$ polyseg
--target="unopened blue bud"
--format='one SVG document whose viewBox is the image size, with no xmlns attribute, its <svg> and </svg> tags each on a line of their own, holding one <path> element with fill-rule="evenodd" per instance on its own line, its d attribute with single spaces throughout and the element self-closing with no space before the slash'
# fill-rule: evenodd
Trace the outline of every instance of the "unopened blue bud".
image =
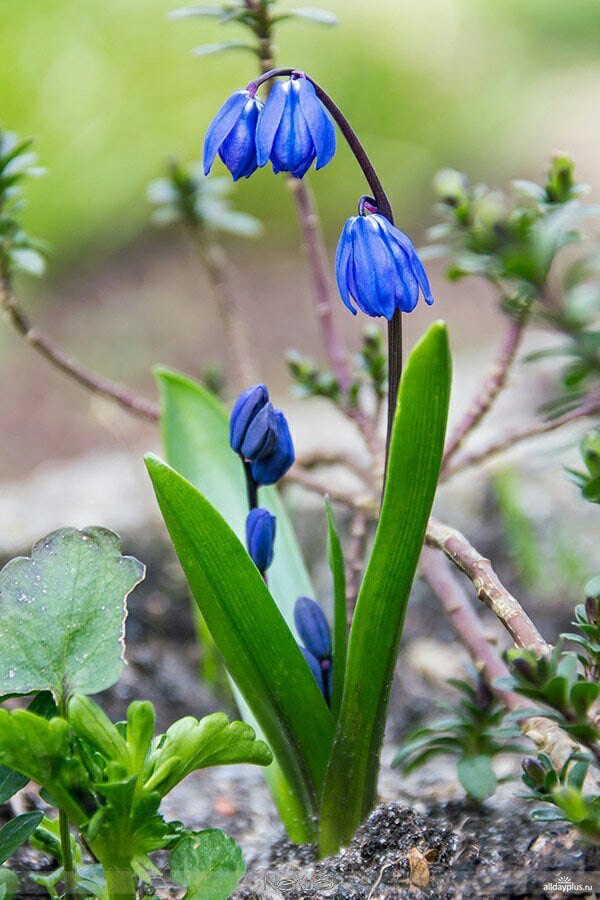
<svg viewBox="0 0 600 900">
<path fill-rule="evenodd" d="M 301 73 L 294 73 L 288 81 L 275 83 L 260 114 L 256 134 L 257 157 L 258 165 L 262 167 L 270 160 L 275 173 L 288 172 L 297 178 L 302 178 L 315 160 L 317 170 L 328 164 L 334 156 L 336 147 L 335 126 L 329 114 L 317 96 L 313 84 Z"/>
<path fill-rule="evenodd" d="M 246 431 L 241 447 L 241 455 L 248 460 L 259 460 L 269 457 L 276 448 L 278 440 L 278 419 L 276 412 L 271 403 L 267 403 L 254 417 L 250 422 Z"/>
<path fill-rule="evenodd" d="M 241 453 L 242 444 L 250 425 L 259 412 L 264 408 L 269 401 L 269 395 L 266 386 L 261 383 L 248 388 L 239 396 L 233 408 L 230 418 L 230 444 L 235 453 Z"/>
<path fill-rule="evenodd" d="M 205 176 L 209 173 L 217 153 L 231 173 L 235 182 L 242 177 L 248 178 L 257 168 L 256 141 L 256 130 L 260 111 L 264 105 L 250 90 L 246 89 L 238 91 L 228 98 L 218 112 L 212 122 L 205 137 L 203 161 Z"/>
<path fill-rule="evenodd" d="M 330 631 L 327 620 L 319 604 L 307 597 L 300 597 L 296 602 L 294 610 L 294 619 L 297 632 L 307 649 L 320 661 L 330 659 L 332 649 Z"/>
<path fill-rule="evenodd" d="M 255 508 L 248 515 L 246 521 L 246 541 L 249 554 L 259 571 L 263 573 L 267 570 L 273 561 L 276 526 L 276 518 L 267 509 Z"/>
<path fill-rule="evenodd" d="M 325 694 L 325 687 L 323 677 L 323 673 L 318 659 L 308 650 L 304 647 L 300 646 L 300 649 L 305 659 L 308 664 L 320 690 L 322 694 Z"/>
<path fill-rule="evenodd" d="M 277 442 L 274 450 L 269 455 L 261 455 L 259 459 L 251 460 L 251 473 L 255 482 L 260 485 L 274 484 L 283 478 L 294 462 L 295 454 L 293 443 L 288 423 L 283 413 L 279 410 L 274 410 L 277 434 Z"/>
<path fill-rule="evenodd" d="M 347 219 L 340 238 L 336 255 L 336 278 L 343 302 L 354 315 L 357 311 L 352 302 L 364 313 L 373 317 L 384 317 L 390 321 L 397 309 L 408 314 L 417 306 L 420 291 L 429 305 L 434 302 L 427 275 L 410 239 L 385 217 L 377 212 L 365 214 L 365 205 L 361 204 L 361 215 Z"/>
</svg>

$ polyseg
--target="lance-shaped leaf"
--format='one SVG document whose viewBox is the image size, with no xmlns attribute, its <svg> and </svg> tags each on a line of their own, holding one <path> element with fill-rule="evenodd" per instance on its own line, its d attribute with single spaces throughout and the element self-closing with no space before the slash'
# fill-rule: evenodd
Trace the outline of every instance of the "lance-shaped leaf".
<svg viewBox="0 0 600 900">
<path fill-rule="evenodd" d="M 43 818 L 43 812 L 36 811 L 20 815 L 6 823 L 0 830 L 0 865 L 12 856 L 27 840 L 40 823 Z"/>
<path fill-rule="evenodd" d="M 343 552 L 329 500 L 325 501 L 328 532 L 328 560 L 333 578 L 334 598 L 333 645 L 333 687 L 331 708 L 335 720 L 339 713 L 344 686 L 347 651 L 347 617 L 345 568 Z"/>
<path fill-rule="evenodd" d="M 192 591 L 231 676 L 251 709 L 296 796 L 301 799 L 307 817 L 316 814 L 333 734 L 331 715 L 296 642 L 262 579 L 243 546 L 220 515 L 191 484 L 155 456 L 148 455 L 146 462 L 163 516 Z"/>
<path fill-rule="evenodd" d="M 401 383 L 390 450 L 385 493 L 374 545 L 356 605 L 349 639 L 345 687 L 322 802 L 320 843 L 322 854 L 334 853 L 351 838 L 375 802 L 377 777 L 389 695 L 405 613 L 437 485 L 442 458 L 450 391 L 451 363 L 446 329 L 442 323 L 435 323 L 412 351 Z"/>
<path fill-rule="evenodd" d="M 124 665 L 124 629 L 127 596 L 144 576 L 144 566 L 134 558 L 121 556 L 121 544 L 117 535 L 105 529 L 92 527 L 80 531 L 68 528 L 58 530 L 40 541 L 33 547 L 31 558 L 20 557 L 9 562 L 0 573 L 0 692 L 29 693 L 36 691 L 51 691 L 59 707 L 74 693 L 97 693 L 117 682 Z"/>
</svg>

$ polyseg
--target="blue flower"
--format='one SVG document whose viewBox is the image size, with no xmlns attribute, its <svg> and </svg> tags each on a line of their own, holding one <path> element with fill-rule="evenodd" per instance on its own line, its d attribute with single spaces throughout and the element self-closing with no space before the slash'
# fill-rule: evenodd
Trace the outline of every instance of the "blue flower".
<svg viewBox="0 0 600 900">
<path fill-rule="evenodd" d="M 397 309 L 406 313 L 411 312 L 416 306 L 420 290 L 429 306 L 434 302 L 426 273 L 410 239 L 380 213 L 364 214 L 361 201 L 361 214 L 347 220 L 341 235 L 336 254 L 336 273 L 338 286 L 343 302 L 352 313 L 356 314 L 353 301 L 361 311 L 370 316 L 391 319 Z"/>
<path fill-rule="evenodd" d="M 255 482 L 260 485 L 267 485 L 276 483 L 285 475 L 295 461 L 295 453 L 292 438 L 286 418 L 280 410 L 274 409 L 274 415 L 277 437 L 275 448 L 269 455 L 262 455 L 258 458 L 251 460 L 251 473 Z"/>
<path fill-rule="evenodd" d="M 330 631 L 327 620 L 319 604 L 307 597 L 300 597 L 296 602 L 294 610 L 294 620 L 298 634 L 307 649 L 319 660 L 330 659 L 332 649 Z"/>
<path fill-rule="evenodd" d="M 205 137 L 203 161 L 205 176 L 209 173 L 217 153 L 232 175 L 235 182 L 242 177 L 248 178 L 257 169 L 256 140 L 256 131 L 259 114 L 264 104 L 247 89 L 238 91 L 228 98 L 214 118 Z"/>
<path fill-rule="evenodd" d="M 294 73 L 287 82 L 278 82 L 274 85 L 260 114 L 256 134 L 257 162 L 262 168 L 270 159 L 275 173 L 288 172 L 297 178 L 302 178 L 316 159 L 316 168 L 320 169 L 329 163 L 335 154 L 336 145 L 335 126 L 329 114 L 317 96 L 313 84 L 301 73 Z"/>
<path fill-rule="evenodd" d="M 318 659 L 304 647 L 300 646 L 300 649 L 305 659 L 308 664 L 320 690 L 323 695 L 325 694 L 325 689 L 322 669 Z"/>
<path fill-rule="evenodd" d="M 238 398 L 233 408 L 230 419 L 230 444 L 233 450 L 250 463 L 251 474 L 255 482 L 260 485 L 274 484 L 284 476 L 295 460 L 294 446 L 288 424 L 284 414 L 270 404 L 268 391 L 265 385 L 259 384 L 246 389 Z"/>
<path fill-rule="evenodd" d="M 263 573 L 267 570 L 273 561 L 276 526 L 276 518 L 267 509 L 255 508 L 248 515 L 246 521 L 246 543 L 249 554 L 259 571 Z"/>
<path fill-rule="evenodd" d="M 230 418 L 230 444 L 235 453 L 241 453 L 242 445 L 249 427 L 256 416 L 269 401 L 269 395 L 266 386 L 261 383 L 248 388 L 239 396 L 233 408 Z"/>
</svg>

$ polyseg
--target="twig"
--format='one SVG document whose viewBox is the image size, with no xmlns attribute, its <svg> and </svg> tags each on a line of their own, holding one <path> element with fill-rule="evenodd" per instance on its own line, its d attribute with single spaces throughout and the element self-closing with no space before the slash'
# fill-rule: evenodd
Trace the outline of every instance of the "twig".
<svg viewBox="0 0 600 900">
<path fill-rule="evenodd" d="M 472 453 L 463 455 L 455 464 L 448 467 L 442 474 L 443 481 L 473 466 L 479 465 L 527 440 L 533 439 L 561 428 L 579 419 L 593 415 L 600 412 L 600 395 L 593 395 L 574 409 L 555 419 L 544 421 L 523 427 L 481 449 Z"/>
<path fill-rule="evenodd" d="M 134 394 L 130 389 L 106 379 L 67 356 L 58 346 L 35 327 L 27 315 L 21 308 L 12 290 L 11 284 L 6 272 L 0 269 L 0 304 L 13 328 L 41 355 L 62 372 L 93 393 L 105 396 L 133 414 L 155 422 L 159 417 L 159 409 L 157 405 Z"/>
<path fill-rule="evenodd" d="M 350 540 L 347 555 L 347 566 L 346 595 L 348 623 L 351 624 L 364 567 L 366 547 L 368 536 L 368 519 L 364 512 L 359 511 L 354 513 L 350 526 Z"/>
<path fill-rule="evenodd" d="M 230 381 L 237 392 L 257 381 L 258 377 L 248 338 L 248 333 L 241 319 L 237 303 L 232 289 L 229 275 L 227 255 L 222 247 L 202 234 L 199 228 L 194 228 L 200 258 L 209 278 L 226 337 L 230 368 L 233 376 Z"/>
<path fill-rule="evenodd" d="M 371 467 L 346 451 L 333 448 L 315 449 L 297 456 L 296 464 L 303 469 L 308 470 L 331 466 L 343 466 L 357 476 L 367 485 L 373 485 L 373 472 Z"/>
<path fill-rule="evenodd" d="M 472 606 L 466 593 L 447 561 L 435 551 L 425 547 L 421 557 L 421 573 L 448 616 L 458 636 L 468 651 L 476 666 L 482 673 L 491 689 L 495 692 L 509 711 L 528 705 L 525 699 L 513 692 L 500 689 L 494 686 L 495 680 L 509 674 L 506 666 L 484 633 L 482 625 Z M 538 750 L 546 753 L 559 771 L 572 753 L 580 748 L 556 723 L 548 719 L 536 716 L 522 720 L 519 724 L 521 731 L 536 744 Z"/>
<path fill-rule="evenodd" d="M 508 631 L 517 646 L 533 650 L 537 654 L 548 654 L 552 649 L 542 637 L 535 625 L 511 593 L 502 585 L 489 560 L 480 555 L 460 532 L 438 521 L 432 517 L 429 522 L 426 537 L 427 545 L 443 551 L 448 558 L 473 582 L 478 596 L 493 612 Z"/>
<path fill-rule="evenodd" d="M 526 321 L 525 315 L 518 318 L 510 319 L 498 357 L 483 382 L 479 391 L 473 399 L 470 407 L 456 427 L 448 442 L 444 455 L 443 468 L 445 468 L 461 446 L 466 438 L 477 426 L 489 411 L 498 395 L 506 384 L 509 371 L 516 356 L 522 337 Z"/>
<path fill-rule="evenodd" d="M 366 490 L 362 493 L 358 493 L 354 490 L 349 490 L 333 487 L 329 484 L 325 484 L 316 476 L 296 466 L 286 474 L 284 481 L 288 483 L 295 483 L 322 497 L 328 496 L 331 501 L 339 503 L 357 511 L 363 512 L 369 519 L 376 519 L 378 512 L 378 501 L 371 491 Z"/>
</svg>

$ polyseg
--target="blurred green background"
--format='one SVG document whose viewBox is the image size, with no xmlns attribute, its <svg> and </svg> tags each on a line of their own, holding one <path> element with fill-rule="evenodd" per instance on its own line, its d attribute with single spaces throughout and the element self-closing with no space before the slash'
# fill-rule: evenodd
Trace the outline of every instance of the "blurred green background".
<svg viewBox="0 0 600 900">
<path fill-rule="evenodd" d="M 205 363 L 224 359 L 223 335 L 212 297 L 189 247 L 176 229 L 150 228 L 146 184 L 163 173 L 166 157 L 198 158 L 207 125 L 224 98 L 256 75 L 256 59 L 244 50 L 202 59 L 191 52 L 200 44 L 242 36 L 238 25 L 221 26 L 206 18 L 167 19 L 180 0 L 0 0 L 0 125 L 33 137 L 48 175 L 29 184 L 26 227 L 53 247 L 47 276 L 39 281 L 22 277 L 17 288 L 37 322 L 76 356 L 103 373 L 152 394 L 151 365 L 159 361 L 197 374 Z M 440 167 L 450 165 L 498 186 L 514 176 L 542 178 L 549 156 L 559 147 L 577 158 L 581 180 L 599 184 L 600 0 L 321 0 L 280 0 L 281 8 L 318 4 L 337 14 L 341 24 L 333 29 L 288 20 L 279 28 L 278 61 L 309 70 L 342 105 L 364 141 L 392 197 L 398 222 L 420 243 L 431 221 L 431 179 Z M 285 181 L 264 170 L 235 187 L 235 203 L 265 221 L 265 236 L 257 241 L 226 239 L 232 262 L 232 278 L 260 360 L 260 374 L 281 395 L 287 386 L 282 354 L 291 344 L 303 352 L 321 356 L 304 262 L 298 250 L 297 223 Z M 44 462 L 99 448 L 126 448 L 137 455 L 155 432 L 93 400 L 28 350 L 7 328 L 0 329 L 0 432 L 3 436 L 0 477 L 19 475 Z M 473 283 L 448 287 L 440 265 L 430 267 L 437 302 L 432 311 L 420 308 L 407 321 L 408 343 L 436 316 L 449 320 L 458 371 L 454 400 L 458 406 L 498 337 L 499 316 L 492 298 Z M 365 184 L 342 142 L 335 163 L 310 178 L 320 203 L 331 253 L 343 219 L 354 211 Z M 351 347 L 357 347 L 362 326 L 338 304 L 335 316 Z"/>
<path fill-rule="evenodd" d="M 581 160 L 584 168 L 598 157 L 597 91 L 600 78 L 600 3 L 596 0 L 325 0 L 320 4 L 340 16 L 337 30 L 286 21 L 280 28 L 279 61 L 306 68 L 331 89 L 356 126 L 381 170 L 397 205 L 399 218 L 412 225 L 427 222 L 432 173 L 445 164 L 468 170 L 474 176 L 500 182 L 507 175 L 538 173 L 557 143 L 592 156 Z M 189 51 L 204 42 L 241 36 L 237 24 L 221 27 L 207 19 L 167 20 L 167 11 L 184 4 L 167 0 L 2 0 L 0 7 L 0 120 L 4 127 L 35 136 L 41 160 L 49 175 L 31 188 L 27 222 L 32 231 L 53 243 L 55 265 L 93 258 L 123 244 L 147 225 L 145 187 L 169 153 L 189 157 L 199 154 L 203 134 L 213 112 L 227 94 L 255 75 L 255 59 L 243 50 L 201 60 Z M 275 190 L 265 171 L 237 188 L 238 204 L 269 219 L 270 240 L 290 241 L 296 228 L 284 190 Z M 348 154 L 342 150 L 336 163 L 316 179 L 317 189 L 328 200 L 324 213 L 329 236 L 333 236 L 342 215 L 352 211 L 363 184 Z M 282 0 L 281 6 L 303 6 L 301 0 Z"/>
</svg>

